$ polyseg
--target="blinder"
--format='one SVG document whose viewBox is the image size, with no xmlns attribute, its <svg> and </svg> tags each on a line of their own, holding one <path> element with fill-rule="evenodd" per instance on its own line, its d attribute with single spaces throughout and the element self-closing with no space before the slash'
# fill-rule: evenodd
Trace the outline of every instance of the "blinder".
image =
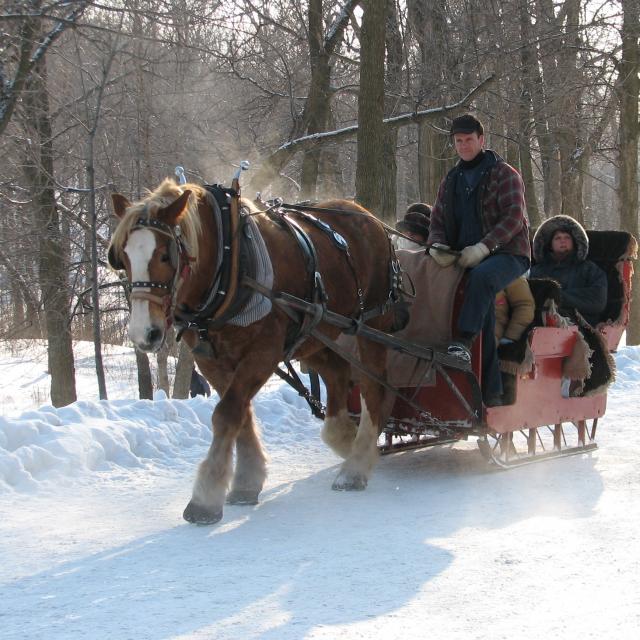
<svg viewBox="0 0 640 640">
<path fill-rule="evenodd" d="M 113 246 L 109 246 L 108 255 L 107 257 L 108 263 L 112 269 L 117 270 L 124 270 L 125 266 L 122 261 L 117 255 L 115 248 Z"/>
<path fill-rule="evenodd" d="M 178 240 L 170 241 L 169 248 L 169 252 L 170 264 L 173 269 L 176 270 L 179 268 L 179 255 Z"/>
</svg>

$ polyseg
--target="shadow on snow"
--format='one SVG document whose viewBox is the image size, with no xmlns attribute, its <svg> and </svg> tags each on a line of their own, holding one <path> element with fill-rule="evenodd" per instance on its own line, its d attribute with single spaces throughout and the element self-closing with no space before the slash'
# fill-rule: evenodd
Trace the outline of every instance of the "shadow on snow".
<svg viewBox="0 0 640 640">
<path fill-rule="evenodd" d="M 0 618 L 4 630 L 17 629 L 31 638 L 66 639 L 85 637 L 133 638 L 199 637 L 206 638 L 301 638 L 314 627 L 352 623 L 385 615 L 403 607 L 456 559 L 452 552 L 443 548 L 440 540 L 470 527 L 469 537 L 477 530 L 492 531 L 535 516 L 588 518 L 602 491 L 602 482 L 591 458 L 582 456 L 504 472 L 489 471 L 476 449 L 454 447 L 399 455 L 382 459 L 365 493 L 338 493 L 329 489 L 337 468 L 326 469 L 307 478 L 267 489 L 258 507 L 227 507 L 222 523 L 216 527 L 176 526 L 109 550 L 72 561 L 1 587 L 0 601 L 12 606 Z M 494 558 L 494 550 L 487 548 L 487 559 Z"/>
</svg>

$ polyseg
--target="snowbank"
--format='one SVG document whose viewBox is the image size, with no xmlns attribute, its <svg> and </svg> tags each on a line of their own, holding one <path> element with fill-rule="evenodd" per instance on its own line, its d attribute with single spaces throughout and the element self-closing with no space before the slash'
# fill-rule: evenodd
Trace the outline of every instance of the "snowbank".
<svg viewBox="0 0 640 640">
<path fill-rule="evenodd" d="M 185 400 L 171 400 L 159 391 L 153 401 L 126 399 L 107 401 L 79 401 L 60 409 L 46 405 L 37 410 L 26 411 L 16 418 L 0 417 L 0 488 L 25 492 L 36 491 L 39 485 L 65 478 L 76 478 L 88 472 L 107 471 L 119 467 L 128 469 L 172 466 L 183 463 L 192 464 L 194 458 L 202 457 L 211 440 L 210 417 L 217 400 L 215 395 L 208 399 L 201 397 Z M 306 402 L 284 383 L 271 383 L 254 401 L 257 418 L 263 429 L 265 442 L 273 448 L 294 446 L 297 441 L 307 441 L 318 434 L 319 422 L 311 419 Z M 617 355 L 617 381 L 611 394 L 628 393 L 629 387 L 640 382 L 640 347 L 625 347 Z"/>
</svg>

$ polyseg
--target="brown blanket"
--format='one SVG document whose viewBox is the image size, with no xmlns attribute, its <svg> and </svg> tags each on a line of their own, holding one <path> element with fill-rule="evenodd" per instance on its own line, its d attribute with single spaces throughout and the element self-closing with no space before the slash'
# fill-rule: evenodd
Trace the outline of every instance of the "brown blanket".
<svg viewBox="0 0 640 640">
<path fill-rule="evenodd" d="M 421 345 L 445 348 L 451 342 L 451 322 L 456 290 L 464 272 L 456 266 L 441 268 L 423 249 L 415 251 L 399 250 L 397 254 L 404 272 L 404 289 L 410 292 L 415 286 L 415 297 L 411 302 L 409 322 L 406 327 L 394 335 Z M 391 350 L 388 355 L 388 379 L 391 384 L 398 387 L 410 387 L 419 385 L 434 384 L 434 376 L 428 363 L 422 362 L 411 356 Z"/>
<path fill-rule="evenodd" d="M 398 250 L 397 255 L 403 270 L 404 290 L 411 293 L 415 287 L 415 297 L 410 300 L 410 316 L 407 325 L 393 335 L 423 346 L 445 348 L 451 342 L 451 322 L 456 290 L 463 274 L 462 270 L 454 266 L 442 269 L 423 249 L 415 251 L 407 250 Z M 408 387 L 429 386 L 435 384 L 435 374 L 430 364 L 413 356 L 389 349 L 387 353 L 387 381 L 396 388 Z M 357 355 L 357 344 L 354 336 L 343 334 L 338 338 L 338 345 Z M 357 381 L 360 376 L 359 372 L 352 370 L 353 379 Z"/>
</svg>

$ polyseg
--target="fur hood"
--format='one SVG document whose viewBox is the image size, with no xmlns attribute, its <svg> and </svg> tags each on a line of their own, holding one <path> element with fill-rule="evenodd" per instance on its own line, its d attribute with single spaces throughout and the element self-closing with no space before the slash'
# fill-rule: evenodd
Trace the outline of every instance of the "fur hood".
<svg viewBox="0 0 640 640">
<path fill-rule="evenodd" d="M 581 262 L 585 261 L 587 257 L 589 248 L 589 242 L 587 234 L 582 225 L 570 216 L 562 215 L 558 215 L 548 219 L 542 223 L 535 233 L 533 240 L 533 256 L 536 262 L 543 262 L 550 250 L 551 239 L 556 231 L 561 230 L 568 232 L 573 237 L 577 260 Z"/>
</svg>

